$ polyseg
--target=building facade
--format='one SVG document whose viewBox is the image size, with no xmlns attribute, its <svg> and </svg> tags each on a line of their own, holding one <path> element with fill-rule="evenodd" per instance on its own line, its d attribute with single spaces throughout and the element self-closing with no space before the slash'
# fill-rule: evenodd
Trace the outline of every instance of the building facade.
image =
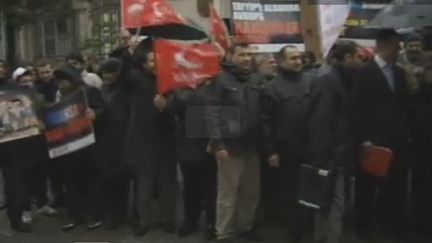
<svg viewBox="0 0 432 243">
<path fill-rule="evenodd" d="M 7 49 L 6 42 L 6 21 L 4 17 L 2 12 L 0 10 L 0 59 L 6 59 L 6 47 Z"/>
<path fill-rule="evenodd" d="M 116 47 L 118 43 L 118 35 L 121 25 L 121 0 L 72 0 L 62 7 L 51 12 L 46 12 L 37 16 L 36 21 L 20 26 L 15 32 L 15 59 L 18 61 L 33 61 L 43 57 L 54 59 L 62 59 L 68 53 L 73 50 L 80 50 L 87 54 L 92 54 L 98 57 L 104 57 Z M 194 22 L 199 24 L 204 30 L 209 31 L 208 6 L 209 2 L 213 2 L 223 18 L 229 18 L 229 0 L 169 0 L 172 6 L 181 14 L 187 17 Z M 0 58 L 5 58 L 7 45 L 5 36 L 4 21 L 0 14 Z"/>
</svg>

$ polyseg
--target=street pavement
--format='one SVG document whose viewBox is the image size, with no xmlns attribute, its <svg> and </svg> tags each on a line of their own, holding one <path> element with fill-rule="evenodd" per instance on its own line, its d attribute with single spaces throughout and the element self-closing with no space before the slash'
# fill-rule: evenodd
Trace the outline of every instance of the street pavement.
<svg viewBox="0 0 432 243">
<path fill-rule="evenodd" d="M 61 231 L 64 212 L 56 217 L 40 216 L 34 217 L 33 228 L 33 233 L 17 233 L 10 230 L 8 221 L 6 217 L 6 213 L 3 209 L 0 213 L 0 243 L 95 243 L 203 243 L 208 242 L 203 239 L 203 234 L 199 233 L 183 239 L 181 239 L 176 235 L 167 234 L 156 228 L 143 237 L 138 238 L 134 236 L 130 227 L 125 226 L 118 230 L 114 231 L 107 230 L 103 227 L 94 231 L 90 231 L 81 226 L 69 232 L 65 232 Z M 261 226 L 260 231 L 265 239 L 262 243 L 291 243 L 288 238 L 286 223 L 263 222 Z M 431 243 L 432 239 L 422 239 L 419 237 L 413 236 L 404 241 L 400 240 L 396 241 L 392 241 L 378 235 L 375 241 L 367 243 Z M 364 243 L 357 239 L 349 227 L 344 236 L 342 243 Z M 313 243 L 312 238 L 308 238 L 298 243 Z M 246 243 L 247 241 L 235 238 L 235 243 Z M 182 211 L 181 199 L 179 199 L 178 207 L 178 212 Z M 3 187 L 0 177 L 0 194 L 1 196 Z M 179 212 L 177 223 L 179 223 L 182 217 Z M 179 182 L 183 181 L 180 175 Z M 157 203 L 153 206 L 157 209 Z M 179 192 L 179 198 L 181 197 Z"/>
<path fill-rule="evenodd" d="M 89 231 L 83 227 L 79 227 L 69 232 L 62 232 L 60 228 L 62 224 L 62 216 L 53 217 L 41 216 L 36 218 L 33 224 L 33 233 L 15 233 L 10 230 L 8 224 L 4 211 L 0 212 L 0 243 L 73 243 L 77 242 L 106 243 L 206 243 L 201 233 L 180 240 L 177 235 L 170 235 L 163 232 L 157 228 L 144 237 L 138 238 L 133 235 L 132 231 L 129 227 L 125 226 L 118 230 L 114 231 L 110 231 L 103 228 L 93 231 Z M 265 238 L 264 243 L 291 243 L 288 239 L 286 229 L 283 224 L 268 223 L 263 225 L 261 231 Z M 416 237 L 412 237 L 406 241 L 393 241 L 387 240 L 383 237 L 378 237 L 373 243 L 430 243 L 432 240 L 421 239 Z M 350 231 L 344 235 L 343 243 L 363 243 L 357 240 Z M 301 243 L 313 243 L 312 238 L 308 238 Z M 235 241 L 240 243 L 247 242 L 237 238 Z"/>
</svg>

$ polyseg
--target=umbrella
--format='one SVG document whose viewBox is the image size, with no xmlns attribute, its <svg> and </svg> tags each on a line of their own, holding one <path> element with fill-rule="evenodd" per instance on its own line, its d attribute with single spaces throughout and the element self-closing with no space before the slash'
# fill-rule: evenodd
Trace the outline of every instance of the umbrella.
<svg viewBox="0 0 432 243">
<path fill-rule="evenodd" d="M 154 36 L 166 39 L 183 40 L 200 40 L 208 37 L 205 31 L 200 28 L 196 23 L 189 20 L 187 24 L 170 24 L 154 26 L 149 26 L 140 28 L 139 35 Z M 132 34 L 136 34 L 137 29 L 128 29 Z"/>
<path fill-rule="evenodd" d="M 372 19 L 368 26 L 370 27 L 391 28 L 395 29 L 414 28 L 421 28 L 427 26 L 432 26 L 432 16 L 430 13 L 432 10 L 432 5 L 430 4 L 430 0 L 407 0 L 407 4 L 403 5 L 397 3 L 396 1 L 383 9 L 376 17 Z"/>
</svg>

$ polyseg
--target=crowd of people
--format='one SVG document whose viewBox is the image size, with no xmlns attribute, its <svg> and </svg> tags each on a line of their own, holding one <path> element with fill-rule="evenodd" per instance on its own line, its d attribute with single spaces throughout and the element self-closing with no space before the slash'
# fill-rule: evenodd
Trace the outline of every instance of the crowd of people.
<svg viewBox="0 0 432 243">
<path fill-rule="evenodd" d="M 233 243 L 236 236 L 253 241 L 266 240 L 258 231 L 265 220 L 285 217 L 291 240 L 298 241 L 309 235 L 311 227 L 317 242 L 340 243 L 350 200 L 354 198 L 353 225 L 359 238 L 372 241 L 378 226 L 395 239 L 403 239 L 413 226 L 417 233 L 431 234 L 432 194 L 432 60 L 424 49 L 422 36 L 413 32 L 403 39 L 395 30 L 384 29 L 377 35 L 375 53 L 366 58 L 361 47 L 352 41 L 340 40 L 334 45 L 325 64 L 319 65 L 311 53 L 301 53 L 295 46 L 287 45 L 275 54 L 251 54 L 248 44 L 234 43 L 221 59 L 222 72 L 194 89 L 178 89 L 166 95 L 158 94 L 154 52 L 150 40 L 140 41 L 126 31 L 121 32 L 122 45 L 100 64 L 87 65 L 86 56 L 74 51 L 61 64 L 39 59 L 35 64 L 24 63 L 9 75 L 7 64 L 0 60 L 0 92 L 23 90 L 34 92 L 39 98 L 38 112 L 43 113 L 44 107 L 57 103 L 79 89 L 84 89 L 88 100 L 87 117 L 93 122 L 96 138 L 95 144 L 70 154 L 49 160 L 44 136 L 40 135 L 0 144 L 0 164 L 3 171 L 5 204 L 11 227 L 18 232 L 31 232 L 32 217 L 36 214 L 55 216 L 63 206 L 68 212 L 61 230 L 71 230 L 81 223 L 89 229 L 96 229 L 104 223 L 109 229 L 116 229 L 132 217 L 134 234 L 142 237 L 157 226 L 171 234 L 177 231 L 175 222 L 179 188 L 183 197 L 183 220 L 178 230 L 180 238 L 199 232 L 201 211 L 205 213 L 205 239 Z M 314 210 L 298 204 L 299 170 L 301 163 L 334 171 L 336 176 L 328 209 Z M 391 149 L 395 155 L 387 177 L 377 177 L 365 172 L 359 162 L 362 151 L 373 144 Z M 179 187 L 177 171 L 179 166 L 183 180 Z"/>
</svg>

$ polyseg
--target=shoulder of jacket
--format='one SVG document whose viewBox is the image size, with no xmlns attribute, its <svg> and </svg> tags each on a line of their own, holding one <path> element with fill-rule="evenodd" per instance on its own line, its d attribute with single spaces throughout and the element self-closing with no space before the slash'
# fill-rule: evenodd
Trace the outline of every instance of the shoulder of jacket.
<svg viewBox="0 0 432 243">
<path fill-rule="evenodd" d="M 214 78 L 213 83 L 224 84 L 230 81 L 232 78 L 231 74 L 227 73 L 229 72 L 224 71 L 222 72 Z"/>
<path fill-rule="evenodd" d="M 310 79 L 310 89 L 314 92 L 333 92 L 338 89 L 339 85 L 340 87 L 340 82 L 337 81 L 341 80 L 341 78 L 339 74 L 334 71 L 336 70 L 329 68 L 326 67 L 326 69 L 321 70 L 314 78 Z"/>
<path fill-rule="evenodd" d="M 359 72 L 370 72 L 371 70 L 375 70 L 379 69 L 379 67 L 375 60 L 373 60 L 369 62 L 362 66 L 359 70 Z"/>
<path fill-rule="evenodd" d="M 282 76 L 278 73 L 277 75 L 268 82 L 267 81 L 266 87 L 273 87 L 279 83 L 283 82 L 284 81 Z"/>
<path fill-rule="evenodd" d="M 222 71 L 217 77 L 219 79 L 227 79 L 227 78 L 231 79 L 233 76 L 230 72 L 226 71 Z"/>
</svg>

